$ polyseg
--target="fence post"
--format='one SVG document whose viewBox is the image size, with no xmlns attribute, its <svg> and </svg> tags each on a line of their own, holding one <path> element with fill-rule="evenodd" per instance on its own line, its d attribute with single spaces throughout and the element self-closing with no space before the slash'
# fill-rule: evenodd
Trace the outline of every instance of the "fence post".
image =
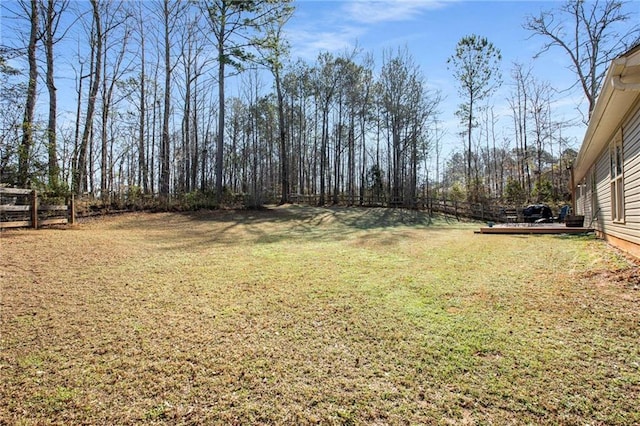
<svg viewBox="0 0 640 426">
<path fill-rule="evenodd" d="M 31 193 L 30 207 L 31 211 L 31 222 L 32 228 L 37 229 L 38 227 L 38 210 L 37 191 L 35 190 L 34 189 Z"/>
<path fill-rule="evenodd" d="M 71 225 L 75 224 L 75 218 L 76 214 L 75 209 L 75 198 L 74 194 L 71 194 L 70 201 L 68 208 L 69 215 L 68 220 Z"/>
</svg>

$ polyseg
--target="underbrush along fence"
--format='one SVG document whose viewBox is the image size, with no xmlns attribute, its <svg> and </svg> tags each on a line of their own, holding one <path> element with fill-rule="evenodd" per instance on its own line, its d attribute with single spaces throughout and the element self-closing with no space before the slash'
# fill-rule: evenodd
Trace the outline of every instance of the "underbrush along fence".
<svg viewBox="0 0 640 426">
<path fill-rule="evenodd" d="M 27 227 L 36 229 L 41 226 L 68 224 L 73 224 L 75 221 L 75 212 L 73 195 L 65 204 L 46 204 L 40 203 L 40 197 L 37 190 L 13 188 L 6 188 L 0 187 L 0 229 L 9 228 Z"/>
</svg>

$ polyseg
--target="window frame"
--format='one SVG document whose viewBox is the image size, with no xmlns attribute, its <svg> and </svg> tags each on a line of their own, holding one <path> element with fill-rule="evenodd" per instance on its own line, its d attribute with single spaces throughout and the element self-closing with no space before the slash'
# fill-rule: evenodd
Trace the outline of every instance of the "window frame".
<svg viewBox="0 0 640 426">
<path fill-rule="evenodd" d="M 622 128 L 616 134 L 610 145 L 610 174 L 611 208 L 611 220 L 615 223 L 625 223 L 624 175 L 624 160 L 623 139 Z"/>
</svg>

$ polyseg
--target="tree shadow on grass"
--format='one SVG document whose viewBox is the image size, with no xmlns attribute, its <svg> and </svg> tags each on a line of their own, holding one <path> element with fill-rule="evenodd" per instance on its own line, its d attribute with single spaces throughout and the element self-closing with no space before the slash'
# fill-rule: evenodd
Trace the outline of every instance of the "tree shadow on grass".
<svg viewBox="0 0 640 426">
<path fill-rule="evenodd" d="M 365 231 L 378 232 L 383 230 L 392 231 L 396 228 L 409 226 L 422 227 L 427 227 L 431 225 L 431 220 L 427 213 L 400 209 L 373 208 L 321 207 L 291 205 L 272 208 L 234 218 L 234 224 L 243 226 L 246 231 L 254 235 L 256 243 L 272 243 L 284 241 L 339 241 L 348 239 L 352 234 Z"/>
<path fill-rule="evenodd" d="M 269 208 L 254 212 L 237 212 L 232 216 L 214 217 L 201 216 L 199 220 L 212 220 L 218 222 L 229 220 L 236 225 L 243 225 L 258 228 L 262 225 L 283 225 L 282 230 L 295 234 L 320 230 L 332 237 L 338 234 L 360 231 L 376 231 L 401 227 L 412 226 L 421 228 L 430 226 L 432 222 L 428 214 L 424 212 L 412 210 L 381 208 L 333 207 L 316 207 L 292 205 Z"/>
<path fill-rule="evenodd" d="M 339 241 L 349 239 L 354 233 L 387 231 L 399 238 L 403 235 L 398 228 L 411 227 L 421 229 L 430 227 L 433 223 L 428 213 L 422 211 L 385 208 L 332 207 L 317 207 L 293 205 L 287 205 L 256 210 L 230 210 L 200 211 L 175 214 L 151 214 L 144 216 L 144 223 L 135 220 L 118 223 L 116 229 L 152 231 L 144 239 L 157 239 L 159 243 L 167 244 L 175 249 L 181 247 L 186 248 L 193 245 L 220 244 L 234 245 L 251 243 L 260 244 L 270 244 L 282 242 L 329 241 Z"/>
<path fill-rule="evenodd" d="M 410 225 L 423 226 L 428 226 L 432 224 L 431 219 L 427 213 L 422 211 L 392 208 L 331 207 L 318 207 L 294 205 L 268 207 L 257 210 L 208 211 L 184 213 L 194 221 L 210 221 L 223 222 L 232 221 L 241 224 L 258 224 L 263 222 L 276 223 L 301 222 L 313 226 L 319 226 L 336 222 L 343 226 L 361 229 L 375 229 Z"/>
</svg>

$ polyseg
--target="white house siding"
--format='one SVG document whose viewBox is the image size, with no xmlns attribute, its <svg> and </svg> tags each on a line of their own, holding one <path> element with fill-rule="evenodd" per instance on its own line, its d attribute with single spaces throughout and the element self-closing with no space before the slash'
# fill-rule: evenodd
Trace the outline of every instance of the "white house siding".
<svg viewBox="0 0 640 426">
<path fill-rule="evenodd" d="M 584 180 L 578 184 L 577 185 L 575 191 L 575 198 L 576 196 L 575 205 L 575 210 L 576 208 L 575 214 L 582 215 L 584 215 L 584 205 L 586 200 L 586 196 L 582 190 L 582 186 L 583 184 L 584 186 L 585 182 Z"/>
<path fill-rule="evenodd" d="M 607 149 L 599 157 L 595 165 L 591 167 L 585 178 L 582 180 L 576 201 L 576 214 L 585 216 L 584 223 L 586 227 L 593 227 L 603 232 L 603 225 L 606 218 L 611 216 L 611 202 L 609 180 L 609 155 Z"/>
<path fill-rule="evenodd" d="M 625 221 L 631 235 L 640 240 L 640 105 L 636 104 L 634 113 L 623 127 L 623 140 L 625 167 L 624 171 L 625 205 Z"/>
<path fill-rule="evenodd" d="M 613 222 L 611 209 L 610 164 L 609 143 L 599 157 L 596 166 L 596 184 L 595 199 L 590 199 L 589 191 L 586 191 L 584 199 L 579 199 L 583 206 L 582 210 L 585 215 L 585 224 L 588 225 L 592 218 L 591 213 L 586 205 L 593 203 L 596 217 L 591 225 L 607 236 L 611 236 L 640 245 L 640 110 L 639 105 L 635 105 L 633 112 L 624 122 L 622 128 L 624 171 L 625 217 L 624 223 Z M 591 173 L 589 173 L 585 179 L 588 183 Z M 612 134 L 610 142 L 616 136 Z M 577 207 L 578 213 L 582 209 Z"/>
<path fill-rule="evenodd" d="M 620 248 L 640 257 L 640 43 L 611 62 L 605 78 L 580 150 L 574 163 L 573 170 L 576 186 L 572 189 L 577 213 L 584 214 L 586 224 L 596 228 L 598 234 Z M 619 204 L 615 210 L 620 222 L 612 220 L 612 202 L 616 197 L 611 194 L 611 165 L 610 152 L 612 143 L 622 140 L 623 174 L 615 180 L 616 186 L 624 191 L 624 205 Z"/>
<path fill-rule="evenodd" d="M 595 166 L 596 168 L 596 199 L 594 199 L 596 219 L 594 222 L 594 227 L 600 231 L 604 231 L 604 227 L 611 222 L 612 211 L 611 206 L 610 171 L 610 157 L 609 144 L 607 146 L 599 158 Z"/>
<path fill-rule="evenodd" d="M 594 168 L 592 167 L 587 175 L 580 183 L 578 193 L 578 197 L 576 201 L 576 214 L 585 216 L 584 222 L 587 227 L 593 221 L 593 215 L 594 211 L 593 206 L 594 195 L 593 188 L 593 172 Z"/>
</svg>

